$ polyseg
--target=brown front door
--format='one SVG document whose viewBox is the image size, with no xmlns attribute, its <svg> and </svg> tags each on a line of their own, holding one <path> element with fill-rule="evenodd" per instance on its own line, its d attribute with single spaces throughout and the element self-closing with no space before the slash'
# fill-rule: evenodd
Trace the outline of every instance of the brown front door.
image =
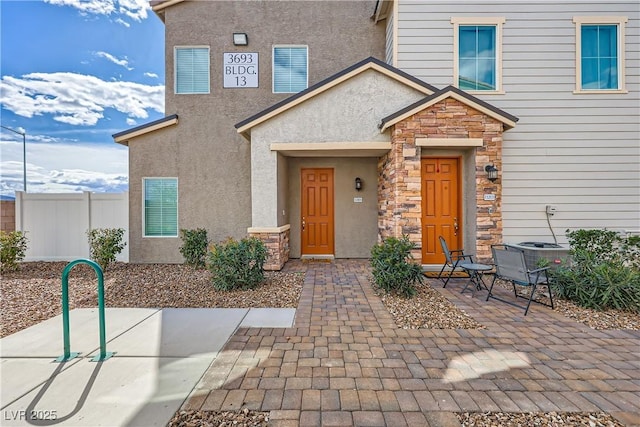
<svg viewBox="0 0 640 427">
<path fill-rule="evenodd" d="M 334 170 L 329 168 L 314 168 L 312 169 L 302 169 L 302 198 L 301 249 L 302 255 L 334 255 Z"/>
<path fill-rule="evenodd" d="M 424 158 L 421 165 L 422 169 L 422 264 L 441 264 L 445 261 L 439 240 L 441 234 L 447 242 L 449 249 L 462 249 L 462 235 L 460 226 L 462 222 L 460 204 L 459 173 L 459 158 Z"/>
</svg>

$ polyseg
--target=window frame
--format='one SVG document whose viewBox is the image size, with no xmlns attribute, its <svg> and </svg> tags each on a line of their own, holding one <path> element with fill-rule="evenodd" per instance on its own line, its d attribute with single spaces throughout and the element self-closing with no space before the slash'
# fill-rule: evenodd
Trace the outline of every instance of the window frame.
<svg viewBox="0 0 640 427">
<path fill-rule="evenodd" d="M 174 46 L 174 87 L 174 95 L 206 95 L 211 93 L 211 51 L 210 46 L 202 45 L 187 45 L 183 46 Z M 178 92 L 178 51 L 184 49 L 207 49 L 207 92 Z"/>
<path fill-rule="evenodd" d="M 179 238 L 179 182 L 178 177 L 143 177 L 142 180 L 142 238 Z M 146 208 L 145 197 L 147 185 L 147 180 L 174 180 L 176 184 L 176 235 L 147 235 L 146 222 Z"/>
<path fill-rule="evenodd" d="M 308 45 L 296 44 L 278 44 L 272 46 L 272 93 L 277 94 L 293 94 L 301 92 L 302 90 L 306 90 L 309 86 L 309 49 Z M 306 77 L 305 88 L 294 92 L 276 91 L 275 84 L 276 84 L 275 73 L 276 69 L 275 60 L 275 52 L 277 48 L 306 48 L 306 71 L 305 69 Z"/>
<path fill-rule="evenodd" d="M 503 37 L 503 25 L 506 21 L 505 17 L 452 17 L 451 21 L 454 33 L 453 40 L 453 74 L 454 86 L 459 88 L 460 67 L 459 66 L 460 59 L 459 54 L 459 36 L 460 26 L 495 26 L 495 52 L 496 56 L 495 73 L 496 88 L 493 90 L 470 90 L 462 89 L 471 94 L 504 94 L 503 85 L 503 45 L 502 41 Z"/>
<path fill-rule="evenodd" d="M 576 38 L 575 42 L 576 46 L 575 68 L 576 74 L 576 86 L 573 94 L 600 94 L 629 93 L 626 89 L 625 74 L 625 52 L 626 48 L 625 41 L 625 25 L 628 21 L 628 18 L 624 16 L 577 16 L 573 18 L 573 23 L 575 24 Z M 618 89 L 586 89 L 582 87 L 582 25 L 613 25 L 617 26 L 618 41 L 617 46 L 618 62 L 617 66 L 618 72 Z"/>
</svg>

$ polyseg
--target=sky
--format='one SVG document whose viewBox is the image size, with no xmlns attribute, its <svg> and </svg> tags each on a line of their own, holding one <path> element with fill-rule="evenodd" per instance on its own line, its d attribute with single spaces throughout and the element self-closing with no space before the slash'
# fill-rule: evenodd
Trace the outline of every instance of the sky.
<svg viewBox="0 0 640 427">
<path fill-rule="evenodd" d="M 102 192 L 120 192 L 128 190 L 128 148 L 113 141 L 112 134 L 164 117 L 164 25 L 148 6 L 148 0 L 0 0 L 0 125 L 26 134 L 27 191 L 31 193 Z M 23 136 L 0 127 L 0 195 L 13 197 L 15 191 L 23 191 Z"/>
</svg>

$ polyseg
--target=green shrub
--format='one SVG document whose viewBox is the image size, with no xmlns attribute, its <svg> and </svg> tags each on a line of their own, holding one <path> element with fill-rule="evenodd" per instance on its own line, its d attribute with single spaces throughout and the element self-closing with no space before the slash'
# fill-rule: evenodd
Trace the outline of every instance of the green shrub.
<svg viewBox="0 0 640 427">
<path fill-rule="evenodd" d="M 183 256 L 186 264 L 197 268 L 201 268 L 205 266 L 207 253 L 208 241 L 206 229 L 199 228 L 195 229 L 181 229 L 180 231 L 183 244 L 180 248 L 180 252 Z"/>
<path fill-rule="evenodd" d="M 373 247 L 371 251 L 371 265 L 373 269 L 373 275 L 376 286 L 388 293 L 395 293 L 407 297 L 412 297 L 416 292 L 415 286 L 423 283 L 424 279 L 421 266 L 414 262 L 410 251 L 416 246 L 409 240 L 408 236 L 404 236 L 400 239 L 393 237 L 385 239 L 382 243 Z"/>
<path fill-rule="evenodd" d="M 90 253 L 91 259 L 98 263 L 103 270 L 106 270 L 110 263 L 114 262 L 116 260 L 116 256 L 123 250 L 126 244 L 123 240 L 125 230 L 121 228 L 104 228 L 102 229 L 93 229 L 87 232 L 88 239 L 90 247 Z"/>
<path fill-rule="evenodd" d="M 627 236 L 626 238 L 622 238 L 619 246 L 619 250 L 624 264 L 627 265 L 636 270 L 640 270 L 640 236 Z"/>
<path fill-rule="evenodd" d="M 19 265 L 18 263 L 24 259 L 27 248 L 28 240 L 25 233 L 18 231 L 8 232 L 4 231 L 0 231 L 0 272 L 3 272 L 17 270 Z"/>
<path fill-rule="evenodd" d="M 571 262 L 567 265 L 557 268 L 552 274 L 555 291 L 561 298 L 569 299 L 581 306 L 601 310 L 614 308 L 629 311 L 640 311 L 640 289 L 639 250 L 638 239 L 634 237 L 623 237 L 614 232 L 606 230 L 576 230 L 567 234 L 571 248 Z"/>
<path fill-rule="evenodd" d="M 614 231 L 598 229 L 580 229 L 573 231 L 567 230 L 566 234 L 569 241 L 572 252 L 584 251 L 590 253 L 594 257 L 596 262 L 613 260 L 617 255 L 615 249 L 620 236 Z"/>
<path fill-rule="evenodd" d="M 214 287 L 219 290 L 251 289 L 264 281 L 264 275 L 263 266 L 267 256 L 267 249 L 263 242 L 255 237 L 245 238 L 239 241 L 230 238 L 223 242 L 214 245 L 209 255 L 209 260 L 208 267 L 212 274 L 212 279 Z"/>
</svg>

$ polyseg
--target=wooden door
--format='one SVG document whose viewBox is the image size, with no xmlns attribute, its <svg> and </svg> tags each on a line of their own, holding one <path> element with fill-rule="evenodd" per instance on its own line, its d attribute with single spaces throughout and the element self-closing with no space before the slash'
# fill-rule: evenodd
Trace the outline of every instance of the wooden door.
<svg viewBox="0 0 640 427">
<path fill-rule="evenodd" d="M 462 249 L 462 241 L 461 194 L 459 182 L 459 158 L 423 158 L 422 163 L 422 264 L 444 264 L 444 257 L 439 240 L 440 234 L 444 237 L 450 250 Z"/>
<path fill-rule="evenodd" d="M 302 255 L 334 255 L 334 170 L 329 168 L 314 168 L 312 169 L 302 169 L 302 173 L 301 244 Z"/>
</svg>

